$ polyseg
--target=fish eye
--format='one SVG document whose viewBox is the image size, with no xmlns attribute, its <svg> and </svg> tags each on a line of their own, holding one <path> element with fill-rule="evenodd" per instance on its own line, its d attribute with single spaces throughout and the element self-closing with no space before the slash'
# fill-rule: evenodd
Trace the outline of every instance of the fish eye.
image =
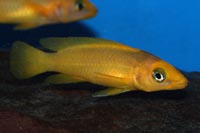
<svg viewBox="0 0 200 133">
<path fill-rule="evenodd" d="M 154 70 L 152 74 L 153 79 L 157 81 L 158 82 L 162 82 L 166 79 L 166 75 L 164 70 L 160 68 L 158 68 Z"/>
<path fill-rule="evenodd" d="M 75 9 L 78 11 L 82 10 L 84 7 L 84 5 L 82 1 L 81 0 L 77 0 L 77 2 L 75 4 Z"/>
</svg>

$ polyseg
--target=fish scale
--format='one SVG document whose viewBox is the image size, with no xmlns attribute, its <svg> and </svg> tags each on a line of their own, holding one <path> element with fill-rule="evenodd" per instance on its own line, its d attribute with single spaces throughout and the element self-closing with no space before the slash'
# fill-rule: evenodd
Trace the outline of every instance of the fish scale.
<svg viewBox="0 0 200 133">
<path fill-rule="evenodd" d="M 48 38 L 40 41 L 45 48 L 55 51 L 52 53 L 47 53 L 30 46 L 23 42 L 17 42 L 12 46 L 10 62 L 11 71 L 15 77 L 23 79 L 25 78 L 29 78 L 38 74 L 50 71 L 58 72 L 58 74 L 48 77 L 46 81 L 54 84 L 69 83 L 88 82 L 109 87 L 108 89 L 97 92 L 92 96 L 109 96 L 135 90 L 142 90 L 147 92 L 182 89 L 186 87 L 188 82 L 186 78 L 173 66 L 157 57 L 147 52 L 133 48 L 114 42 L 103 39 L 82 37 L 73 38 Z"/>
</svg>

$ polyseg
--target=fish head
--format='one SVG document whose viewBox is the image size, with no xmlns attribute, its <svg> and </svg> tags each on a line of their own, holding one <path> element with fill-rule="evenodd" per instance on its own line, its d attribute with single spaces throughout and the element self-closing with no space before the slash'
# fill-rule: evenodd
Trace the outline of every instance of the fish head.
<svg viewBox="0 0 200 133">
<path fill-rule="evenodd" d="M 172 90 L 183 89 L 187 86 L 188 82 L 188 81 L 183 74 L 174 67 L 168 63 L 164 61 L 159 59 L 155 61 L 148 61 L 148 59 L 147 58 L 147 62 L 138 69 L 140 69 L 139 72 L 136 77 L 137 79 L 137 87 L 141 90 L 148 92 L 158 91 L 165 90 Z"/>
<path fill-rule="evenodd" d="M 60 21 L 65 22 L 69 22 L 85 19 L 93 17 L 96 15 L 97 11 L 96 7 L 88 0 L 69 0 L 64 4 L 62 4 L 62 9 L 57 12 L 57 16 L 60 16 Z"/>
</svg>

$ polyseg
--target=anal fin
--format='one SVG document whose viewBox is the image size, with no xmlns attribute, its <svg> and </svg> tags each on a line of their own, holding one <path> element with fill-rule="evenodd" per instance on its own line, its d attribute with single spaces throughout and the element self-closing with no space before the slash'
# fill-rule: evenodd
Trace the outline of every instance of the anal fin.
<svg viewBox="0 0 200 133">
<path fill-rule="evenodd" d="M 130 91 L 132 90 L 128 88 L 109 88 L 107 89 L 95 92 L 92 96 L 95 97 L 102 97 L 115 95 Z"/>
<path fill-rule="evenodd" d="M 46 82 L 53 84 L 64 84 L 75 83 L 84 82 L 84 80 L 77 78 L 71 77 L 67 75 L 63 74 L 57 74 L 55 75 L 49 76 L 46 80 Z"/>
</svg>

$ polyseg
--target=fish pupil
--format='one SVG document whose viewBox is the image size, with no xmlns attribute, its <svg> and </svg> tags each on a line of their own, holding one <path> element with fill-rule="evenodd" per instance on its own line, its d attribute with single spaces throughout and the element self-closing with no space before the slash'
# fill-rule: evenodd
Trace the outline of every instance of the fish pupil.
<svg viewBox="0 0 200 133">
<path fill-rule="evenodd" d="M 161 71 L 163 70 L 159 69 L 157 70 L 155 70 L 152 75 L 154 79 L 158 82 L 161 82 L 165 80 L 165 73 Z"/>
<path fill-rule="evenodd" d="M 76 9 L 79 11 L 83 9 L 84 7 L 83 3 L 79 2 L 77 2 L 76 5 Z"/>
<path fill-rule="evenodd" d="M 155 76 L 157 79 L 161 79 L 161 74 L 160 73 L 156 73 Z"/>
</svg>

